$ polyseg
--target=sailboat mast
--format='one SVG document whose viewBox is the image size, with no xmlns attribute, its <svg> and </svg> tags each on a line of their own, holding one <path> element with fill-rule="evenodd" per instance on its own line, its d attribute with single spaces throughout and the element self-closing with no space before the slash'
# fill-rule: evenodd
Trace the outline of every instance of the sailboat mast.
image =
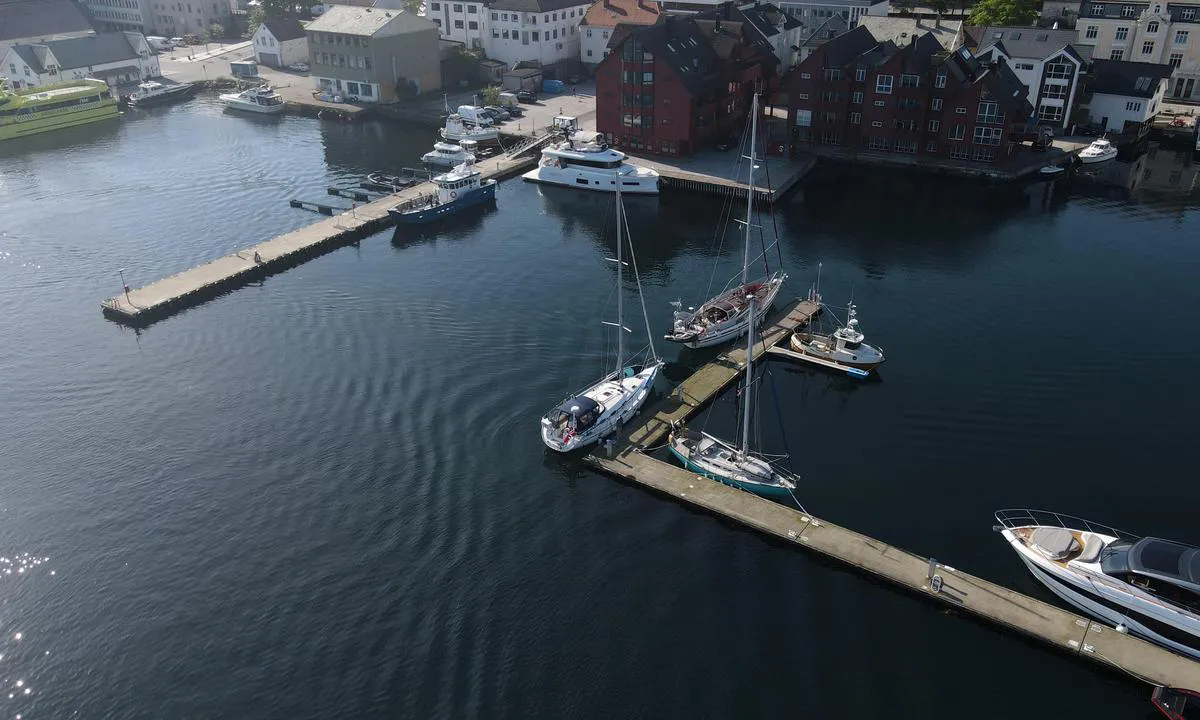
<svg viewBox="0 0 1200 720">
<path fill-rule="evenodd" d="M 623 226 L 620 170 L 615 173 L 616 181 L 615 190 L 616 218 L 616 236 L 617 252 L 616 256 L 617 270 L 617 310 L 618 314 L 617 325 L 618 340 L 617 345 L 617 378 L 619 383 L 623 371 L 624 353 L 623 297 L 622 286 L 623 254 L 623 246 L 622 230 Z"/>
<path fill-rule="evenodd" d="M 751 115 L 752 120 L 750 146 L 747 203 L 745 222 L 745 240 L 744 257 L 741 282 L 744 286 L 748 280 L 748 267 L 750 254 L 752 210 L 754 191 L 753 181 L 755 166 L 755 156 L 757 121 L 758 93 L 756 92 L 752 98 Z"/>
<path fill-rule="evenodd" d="M 743 418 L 742 439 L 740 451 L 743 455 L 747 455 L 749 451 L 751 392 L 755 322 L 754 321 L 755 299 L 754 294 L 749 294 L 749 322 L 747 334 L 748 338 L 746 362 L 746 375 L 743 393 Z"/>
</svg>

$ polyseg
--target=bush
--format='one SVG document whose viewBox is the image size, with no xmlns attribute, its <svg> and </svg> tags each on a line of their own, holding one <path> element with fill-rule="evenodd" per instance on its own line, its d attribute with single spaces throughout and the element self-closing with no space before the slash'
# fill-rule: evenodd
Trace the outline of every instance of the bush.
<svg viewBox="0 0 1200 720">
<path fill-rule="evenodd" d="M 499 105 L 501 88 L 495 85 L 484 88 L 482 92 L 483 104 L 494 106 Z"/>
</svg>

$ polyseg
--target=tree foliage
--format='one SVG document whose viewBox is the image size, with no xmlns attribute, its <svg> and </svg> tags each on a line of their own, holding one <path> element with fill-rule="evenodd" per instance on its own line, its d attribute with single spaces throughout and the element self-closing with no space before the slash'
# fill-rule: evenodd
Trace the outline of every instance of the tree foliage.
<svg viewBox="0 0 1200 720">
<path fill-rule="evenodd" d="M 932 0 L 930 3 L 931 8 L 940 15 L 948 14 L 949 5 L 948 0 Z"/>
<path fill-rule="evenodd" d="M 247 25 L 247 31 L 249 35 L 253 36 L 266 17 L 265 11 L 261 5 L 253 7 L 249 15 Z"/>
<path fill-rule="evenodd" d="M 483 104 L 493 106 L 499 105 L 501 89 L 499 86 L 492 85 L 482 89 Z"/>
<path fill-rule="evenodd" d="M 1019 26 L 1028 25 L 1036 19 L 1040 11 L 1040 0 L 980 0 L 973 8 L 970 18 L 972 24 L 982 26 Z"/>
<path fill-rule="evenodd" d="M 418 15 L 424 0 L 403 0 L 403 8 L 408 12 Z"/>
<path fill-rule="evenodd" d="M 218 23 L 212 23 L 208 28 L 209 35 L 212 39 L 217 40 L 226 37 L 226 31 L 224 26 Z"/>
</svg>

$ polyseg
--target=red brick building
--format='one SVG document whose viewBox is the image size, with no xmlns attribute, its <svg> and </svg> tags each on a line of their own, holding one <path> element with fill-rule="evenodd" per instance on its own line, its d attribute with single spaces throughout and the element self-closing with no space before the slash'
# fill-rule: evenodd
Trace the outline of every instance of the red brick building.
<svg viewBox="0 0 1200 720">
<path fill-rule="evenodd" d="M 816 145 L 944 159 L 998 162 L 1011 153 L 1014 146 L 1008 139 L 1015 124 L 1027 122 L 1033 110 L 1027 99 L 1027 90 L 1004 61 L 983 64 L 966 48 L 946 52 L 930 32 L 915 38 L 911 44 L 899 48 L 893 41 L 878 43 L 867 29 L 861 26 L 818 47 L 787 79 L 790 106 L 789 121 L 797 146 Z"/>
<path fill-rule="evenodd" d="M 755 40 L 737 23 L 668 15 L 655 26 L 634 28 L 618 25 L 608 54 L 596 69 L 597 130 L 605 134 L 612 145 L 629 150 L 671 155 L 684 155 L 741 131 L 755 85 L 774 71 L 775 60 L 768 47 Z"/>
</svg>

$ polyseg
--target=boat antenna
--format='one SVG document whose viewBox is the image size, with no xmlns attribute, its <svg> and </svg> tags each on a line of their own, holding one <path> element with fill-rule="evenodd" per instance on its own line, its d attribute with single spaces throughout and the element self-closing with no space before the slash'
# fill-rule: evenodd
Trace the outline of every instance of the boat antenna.
<svg viewBox="0 0 1200 720">
<path fill-rule="evenodd" d="M 751 292 L 748 296 L 749 308 L 748 341 L 747 346 L 745 387 L 743 393 L 743 422 L 741 447 L 739 449 L 744 458 L 749 452 L 750 414 L 751 401 L 750 397 L 753 369 L 753 355 L 755 320 L 755 295 Z"/>
<path fill-rule="evenodd" d="M 751 236 L 751 228 L 754 192 L 754 186 L 753 182 L 755 166 L 755 156 L 757 121 L 757 112 L 759 95 L 756 91 L 752 98 L 751 111 L 752 124 L 749 151 L 749 163 L 746 219 L 744 257 L 741 280 L 743 287 L 747 282 Z"/>
</svg>

